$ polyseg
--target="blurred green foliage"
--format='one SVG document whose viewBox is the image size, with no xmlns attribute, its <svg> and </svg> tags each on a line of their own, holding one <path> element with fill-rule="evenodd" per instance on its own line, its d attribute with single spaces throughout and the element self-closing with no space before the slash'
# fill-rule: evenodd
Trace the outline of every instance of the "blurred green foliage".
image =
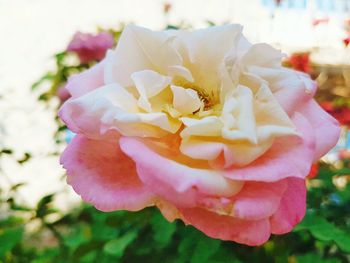
<svg viewBox="0 0 350 263">
<path fill-rule="evenodd" d="M 53 204 L 56 194 L 44 196 L 34 208 L 23 207 L 17 200 L 17 193 L 23 185 L 16 185 L 8 192 L 1 192 L 0 197 L 1 216 L 0 223 L 0 262 L 33 262 L 37 263 L 56 262 L 142 262 L 199 263 L 208 262 L 212 263 L 241 262 L 281 262 L 302 263 L 326 262 L 333 263 L 350 262 L 350 184 L 338 186 L 333 182 L 349 177 L 350 169 L 346 168 L 337 169 L 330 165 L 323 164 L 320 168 L 318 177 L 308 181 L 309 188 L 308 197 L 308 211 L 302 223 L 298 225 L 292 233 L 280 236 L 272 236 L 266 244 L 260 247 L 250 247 L 230 242 L 212 239 L 190 226 L 186 226 L 180 221 L 170 223 L 166 221 L 156 208 L 148 208 L 138 212 L 119 211 L 107 213 L 101 212 L 88 205 L 84 204 L 65 214 L 55 208 Z"/>
</svg>

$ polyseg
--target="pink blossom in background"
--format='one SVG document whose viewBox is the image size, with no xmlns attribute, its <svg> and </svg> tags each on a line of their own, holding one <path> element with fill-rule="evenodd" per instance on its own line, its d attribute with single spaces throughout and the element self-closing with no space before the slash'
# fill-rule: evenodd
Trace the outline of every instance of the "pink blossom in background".
<svg viewBox="0 0 350 263">
<path fill-rule="evenodd" d="M 256 246 L 265 243 L 272 234 L 283 234 L 289 232 L 302 220 L 306 210 L 306 192 L 305 181 L 313 163 L 330 150 L 337 142 L 339 135 L 339 124 L 312 99 L 316 91 L 316 85 L 307 74 L 281 67 L 282 53 L 266 44 L 251 44 L 242 34 L 242 27 L 238 25 L 228 25 L 193 31 L 174 30 L 157 32 L 131 25 L 125 28 L 115 50 L 110 50 L 102 61 L 88 70 L 70 78 L 66 87 L 72 96 L 60 109 L 59 116 L 76 135 L 61 157 L 61 162 L 67 171 L 68 182 L 83 199 L 102 211 L 125 210 L 136 211 L 149 206 L 157 206 L 168 221 L 178 219 L 193 226 L 211 237 Z"/>
<path fill-rule="evenodd" d="M 56 92 L 56 95 L 59 99 L 61 103 L 65 102 L 66 100 L 70 98 L 70 96 L 71 96 L 69 92 L 66 88 L 65 85 L 61 85 L 63 86 L 59 86 Z"/>
<path fill-rule="evenodd" d="M 108 32 L 101 32 L 95 35 L 86 33 L 77 32 L 74 36 L 72 40 L 67 47 L 67 51 L 73 52 L 77 54 L 79 58 L 81 63 L 87 63 L 93 61 L 99 61 L 103 59 L 106 53 L 106 51 L 114 46 L 114 39 L 112 35 Z"/>
</svg>

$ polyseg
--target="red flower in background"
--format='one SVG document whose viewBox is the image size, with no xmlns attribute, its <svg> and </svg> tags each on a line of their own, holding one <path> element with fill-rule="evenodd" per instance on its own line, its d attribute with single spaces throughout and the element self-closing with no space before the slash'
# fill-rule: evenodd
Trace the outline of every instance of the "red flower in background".
<svg viewBox="0 0 350 263">
<path fill-rule="evenodd" d="M 336 119 L 338 120 L 341 125 L 343 125 L 350 126 L 350 108 L 346 107 L 338 107 L 334 106 L 331 102 L 325 102 L 321 103 L 322 108 L 325 110 Z"/>
<path fill-rule="evenodd" d="M 348 46 L 350 42 L 350 36 L 347 37 L 343 39 L 343 43 L 346 45 L 344 46 Z"/>
<path fill-rule="evenodd" d="M 295 53 L 291 55 L 288 61 L 293 69 L 307 73 L 310 73 L 311 71 L 310 60 L 309 53 Z"/>
<path fill-rule="evenodd" d="M 314 163 L 311 167 L 310 171 L 307 177 L 308 179 L 312 179 L 316 177 L 317 177 L 319 171 L 319 167 L 318 163 Z"/>
<path fill-rule="evenodd" d="M 110 33 L 106 32 L 102 32 L 95 35 L 90 34 L 86 33 L 77 32 L 70 43 L 67 48 L 68 51 L 76 53 L 80 59 L 81 63 L 87 63 L 93 61 L 100 61 L 105 57 L 106 51 L 114 46 L 114 38 Z"/>
</svg>

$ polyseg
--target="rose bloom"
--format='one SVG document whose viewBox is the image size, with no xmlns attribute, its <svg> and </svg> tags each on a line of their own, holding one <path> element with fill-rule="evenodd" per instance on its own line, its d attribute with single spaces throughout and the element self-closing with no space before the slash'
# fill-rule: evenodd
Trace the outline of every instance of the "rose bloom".
<svg viewBox="0 0 350 263">
<path fill-rule="evenodd" d="M 95 35 L 90 34 L 86 33 L 77 32 L 73 37 L 72 41 L 69 44 L 66 50 L 77 54 L 81 63 L 87 63 L 93 61 L 100 61 L 105 57 L 106 51 L 114 46 L 114 38 L 110 33 L 106 32 L 101 32 Z"/>
<path fill-rule="evenodd" d="M 158 32 L 131 25 L 124 29 L 116 49 L 109 51 L 103 61 L 85 72 L 71 78 L 67 86 L 72 96 L 61 108 L 59 115 L 72 131 L 77 134 L 62 155 L 61 162 L 68 172 L 68 182 L 83 199 L 104 212 L 122 209 L 134 211 L 150 206 L 157 206 L 168 220 L 180 219 L 214 238 L 233 241 L 253 246 L 265 243 L 271 234 L 281 234 L 289 232 L 304 217 L 306 201 L 305 179 L 312 164 L 334 146 L 339 136 L 338 122 L 323 111 L 313 99 L 316 85 L 307 75 L 281 66 L 282 54 L 267 44 L 251 44 L 243 37 L 241 25 L 228 25 L 193 31 L 172 30 Z"/>
</svg>

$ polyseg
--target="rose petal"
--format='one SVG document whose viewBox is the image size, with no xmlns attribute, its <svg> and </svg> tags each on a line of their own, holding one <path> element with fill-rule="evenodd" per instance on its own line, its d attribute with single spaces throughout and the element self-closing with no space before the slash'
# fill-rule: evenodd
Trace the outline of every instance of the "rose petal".
<svg viewBox="0 0 350 263">
<path fill-rule="evenodd" d="M 185 155 L 195 159 L 208 160 L 215 167 L 224 167 L 226 168 L 232 165 L 244 166 L 250 163 L 266 152 L 271 146 L 273 141 L 272 140 L 268 140 L 256 145 L 255 144 L 245 143 L 240 142 L 236 143 L 228 141 L 213 141 L 205 140 L 198 138 L 190 138 L 182 141 L 180 147 L 181 152 Z M 223 164 L 221 165 L 217 162 L 222 160 L 215 160 L 221 157 L 221 154 L 223 154 Z"/>
<path fill-rule="evenodd" d="M 181 125 L 181 122 L 170 119 L 166 113 L 140 113 L 137 105 L 137 101 L 132 94 L 122 87 L 116 84 L 109 84 L 78 98 L 68 100 L 61 108 L 59 114 L 62 119 L 72 131 L 82 134 L 90 138 L 98 139 L 105 138 L 105 134 L 117 131 L 119 133 L 129 136 L 154 137 L 162 137 L 168 132 L 175 133 Z"/>
<path fill-rule="evenodd" d="M 171 32 L 178 37 L 177 41 L 181 41 L 184 46 L 183 50 L 179 49 L 180 52 L 184 59 L 184 64 L 191 72 L 196 84 L 209 94 L 217 94 L 221 83 L 221 77 L 220 66 L 223 62 L 225 56 L 238 41 L 240 39 L 242 28 L 240 25 L 226 25 L 222 26 L 216 26 L 205 29 L 196 30 L 192 32 L 178 30 Z"/>
<path fill-rule="evenodd" d="M 92 91 L 77 98 L 71 98 L 63 104 L 59 111 L 59 116 L 73 132 L 85 135 L 87 137 L 97 139 L 101 139 L 102 137 L 106 137 L 101 130 L 102 128 L 102 124 L 101 120 L 106 113 L 116 108 L 131 111 L 137 111 L 136 100 L 133 96 L 120 86 L 113 84 L 111 84 Z"/>
<path fill-rule="evenodd" d="M 171 89 L 173 93 L 173 104 L 175 109 L 183 115 L 191 114 L 196 111 L 200 108 L 202 104 L 197 92 L 195 90 L 191 89 L 187 89 L 177 86 L 173 85 L 172 84 Z"/>
<path fill-rule="evenodd" d="M 286 180 L 288 184 L 286 192 L 284 194 L 280 206 L 274 215 L 270 218 L 271 228 L 271 232 L 275 234 L 283 234 L 291 231 L 295 225 L 299 223 L 305 215 L 306 207 L 306 192 L 305 181 L 302 179 L 292 177 L 287 179 Z"/>
<path fill-rule="evenodd" d="M 269 87 L 273 93 L 279 103 L 286 112 L 291 116 L 298 107 L 312 98 L 316 92 L 317 86 L 315 82 L 311 80 L 309 76 L 303 73 L 288 69 L 283 67 L 274 69 L 270 68 L 258 67 L 250 67 L 249 70 L 250 73 L 255 75 L 268 82 Z"/>
<path fill-rule="evenodd" d="M 81 73 L 71 76 L 66 86 L 66 88 L 69 92 L 73 98 L 75 98 L 83 95 L 87 93 L 104 85 L 103 74 L 104 69 L 105 61 L 102 61 L 89 69 Z"/>
<path fill-rule="evenodd" d="M 153 70 L 163 75 L 166 75 L 169 67 L 177 65 L 182 65 L 182 59 L 171 44 L 173 37 L 163 32 L 156 32 L 145 28 L 132 25 L 127 25 L 124 29 L 119 39 L 117 47 L 115 51 L 108 51 L 106 58 L 106 65 L 104 78 L 106 83 L 107 84 L 116 82 L 124 87 L 129 87 L 133 85 L 133 81 L 131 79 L 131 74 L 138 71 L 147 70 L 145 69 Z"/>
<path fill-rule="evenodd" d="M 283 57 L 283 54 L 278 50 L 267 44 L 263 43 L 259 43 L 251 46 L 250 47 L 242 57 L 240 61 L 241 65 L 246 67 L 249 72 L 249 66 L 253 65 L 254 66 L 268 67 L 273 68 L 282 66 L 281 65 L 281 61 Z"/>
<path fill-rule="evenodd" d="M 154 71 L 150 70 L 144 70 L 142 71 L 134 72 L 131 77 L 140 96 L 138 100 L 138 105 L 143 109 L 148 112 L 152 112 L 152 105 L 148 99 L 154 97 L 167 87 L 171 83 L 171 78 L 162 75 Z"/>
<path fill-rule="evenodd" d="M 256 246 L 261 245 L 269 239 L 270 235 L 270 225 L 268 219 L 252 221 L 248 220 L 242 220 L 228 216 L 223 216 L 198 208 L 179 208 L 180 211 L 186 223 L 192 225 L 210 237 L 225 240 L 233 241 L 251 246 Z"/>
<path fill-rule="evenodd" d="M 200 195 L 208 195 L 231 196 L 237 193 L 242 188 L 242 183 L 227 179 L 220 175 L 219 171 L 194 168 L 176 162 L 159 155 L 137 139 L 129 137 L 122 137 L 120 140 L 120 147 L 127 155 L 135 161 L 139 177 L 152 191 L 168 201 L 186 206 L 195 206 Z"/>
<path fill-rule="evenodd" d="M 139 179 L 137 175 L 134 162 L 125 155 L 120 149 L 117 142 L 113 143 L 99 140 L 90 140 L 78 134 L 72 141 L 63 153 L 61 157 L 61 163 L 67 171 L 67 181 L 74 189 L 85 201 L 90 203 L 100 210 L 105 211 L 109 211 L 125 209 L 135 211 L 153 204 L 154 195 L 147 189 Z"/>
<path fill-rule="evenodd" d="M 314 100 L 310 100 L 310 101 L 303 105 L 299 110 L 308 120 L 311 124 L 314 131 L 315 136 L 316 140 L 316 149 L 314 159 L 315 162 L 335 146 L 338 141 L 339 137 L 340 131 L 339 123 L 319 106 Z"/>
<path fill-rule="evenodd" d="M 301 137 L 293 136 L 278 138 L 275 141 L 272 147 L 262 156 L 246 167 L 235 167 L 229 168 L 223 172 L 226 177 L 235 180 L 248 180 L 268 182 L 277 181 L 291 176 L 301 178 L 305 178 L 310 170 L 315 150 L 315 141 L 312 128 L 308 121 L 300 114 L 296 113 L 292 119 Z"/>
<path fill-rule="evenodd" d="M 233 205 L 234 209 L 231 216 L 236 217 L 241 219 L 252 220 L 258 220 L 262 219 L 267 218 L 274 214 L 280 206 L 281 199 L 287 187 L 287 179 L 269 183 L 259 182 L 246 182 L 244 186 L 240 192 L 233 198 Z"/>
</svg>

